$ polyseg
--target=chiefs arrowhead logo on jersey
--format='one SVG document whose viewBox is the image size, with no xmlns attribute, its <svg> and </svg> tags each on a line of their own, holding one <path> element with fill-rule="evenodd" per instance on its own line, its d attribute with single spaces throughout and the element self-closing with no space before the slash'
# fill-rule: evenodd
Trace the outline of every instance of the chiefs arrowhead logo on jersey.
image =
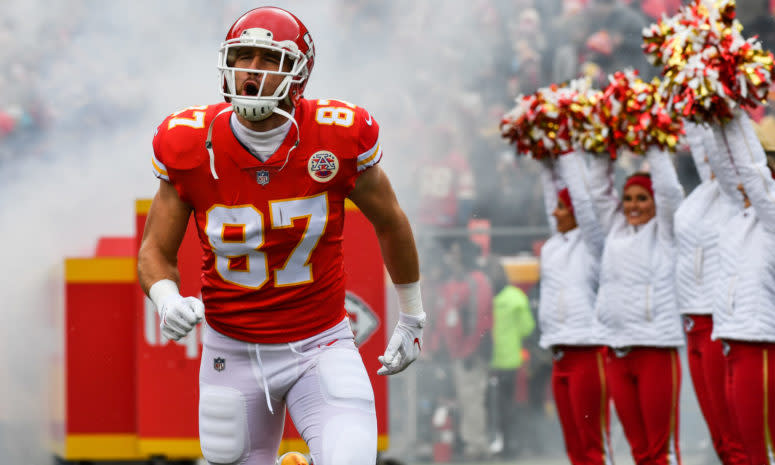
<svg viewBox="0 0 775 465">
<path fill-rule="evenodd" d="M 355 294 L 347 290 L 345 298 L 345 309 L 348 315 L 351 328 L 355 336 L 355 343 L 357 347 L 370 338 L 371 335 L 375 332 L 379 325 L 379 320 L 377 316 L 367 303 Z"/>
<path fill-rule="evenodd" d="M 339 167 L 339 162 L 336 156 L 331 151 L 318 151 L 311 156 L 308 163 L 308 171 L 313 180 L 320 182 L 325 182 L 330 180 L 337 174 Z"/>
</svg>

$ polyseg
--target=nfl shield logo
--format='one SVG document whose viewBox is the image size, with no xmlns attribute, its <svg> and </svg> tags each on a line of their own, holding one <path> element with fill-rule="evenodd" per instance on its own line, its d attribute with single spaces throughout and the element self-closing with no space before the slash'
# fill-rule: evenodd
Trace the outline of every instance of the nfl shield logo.
<svg viewBox="0 0 775 465">
<path fill-rule="evenodd" d="M 225 360 L 224 358 L 216 357 L 218 358 L 214 358 L 214 369 L 219 372 L 223 371 L 225 368 Z"/>
<path fill-rule="evenodd" d="M 257 183 L 263 186 L 267 184 L 270 180 L 269 172 L 266 170 L 260 170 L 256 172 L 256 179 Z"/>
</svg>

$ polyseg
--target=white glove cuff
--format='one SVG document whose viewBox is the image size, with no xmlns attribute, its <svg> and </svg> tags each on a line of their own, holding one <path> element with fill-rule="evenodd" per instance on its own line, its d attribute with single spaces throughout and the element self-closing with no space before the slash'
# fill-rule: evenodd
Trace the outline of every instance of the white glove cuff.
<svg viewBox="0 0 775 465">
<path fill-rule="evenodd" d="M 162 305 L 169 296 L 176 295 L 180 295 L 178 287 L 176 283 L 169 279 L 163 279 L 154 283 L 149 289 L 149 296 L 155 305 L 158 313 L 161 316 Z"/>
<path fill-rule="evenodd" d="M 394 284 L 398 296 L 399 306 L 402 313 L 415 316 L 422 315 L 424 316 L 420 288 L 420 282 L 419 280 L 415 282 L 404 284 Z"/>
<path fill-rule="evenodd" d="M 411 315 L 400 311 L 399 318 L 399 322 L 414 328 L 423 328 L 426 320 L 426 315 L 424 312 L 418 315 Z"/>
</svg>

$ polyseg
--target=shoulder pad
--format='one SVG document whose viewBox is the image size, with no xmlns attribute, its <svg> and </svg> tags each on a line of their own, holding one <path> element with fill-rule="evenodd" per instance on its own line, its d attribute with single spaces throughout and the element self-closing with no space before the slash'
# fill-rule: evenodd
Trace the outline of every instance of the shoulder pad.
<svg viewBox="0 0 775 465">
<path fill-rule="evenodd" d="M 209 126 L 215 116 L 223 109 L 229 107 L 229 103 L 201 106 L 192 106 L 176 112 L 168 116 L 157 128 L 153 143 L 156 158 L 168 168 L 183 170 L 192 169 L 208 160 L 205 143 Z"/>
<path fill-rule="evenodd" d="M 371 114 L 365 109 L 348 102 L 337 99 L 319 99 L 306 101 L 308 107 L 304 110 L 309 112 L 310 118 L 323 127 L 329 127 L 336 132 L 336 137 L 342 139 L 351 141 L 355 149 L 351 156 L 360 157 L 367 152 L 371 155 L 379 145 L 379 126 Z"/>
</svg>

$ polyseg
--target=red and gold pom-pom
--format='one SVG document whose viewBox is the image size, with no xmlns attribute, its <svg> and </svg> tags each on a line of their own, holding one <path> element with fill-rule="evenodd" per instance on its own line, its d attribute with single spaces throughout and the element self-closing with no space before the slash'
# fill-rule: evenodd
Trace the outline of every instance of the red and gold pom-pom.
<svg viewBox="0 0 775 465">
<path fill-rule="evenodd" d="M 668 108 L 673 108 L 685 117 L 695 122 L 714 121 L 726 122 L 732 117 L 734 109 L 739 106 L 757 106 L 763 102 L 774 77 L 773 57 L 772 53 L 762 50 L 760 42 L 753 38 L 745 40 L 742 35 L 742 27 L 736 17 L 734 0 L 696 0 L 691 4 L 682 8 L 677 15 L 659 22 L 644 31 L 644 49 L 653 63 L 663 67 L 664 80 L 660 88 L 660 94 L 668 103 Z"/>
<path fill-rule="evenodd" d="M 535 94 L 518 98 L 516 107 L 503 117 L 501 125 L 502 136 L 515 144 L 517 154 L 531 154 L 534 158 L 555 157 L 579 147 L 588 152 L 609 152 L 612 145 L 609 128 L 601 116 L 601 91 L 591 88 L 591 80 L 582 78 L 570 81 L 562 85 L 553 85 L 538 90 Z M 610 152 L 614 158 L 616 152 Z"/>
<path fill-rule="evenodd" d="M 616 155 L 615 151 L 610 151 L 611 144 L 609 128 L 602 118 L 601 109 L 602 91 L 588 87 L 581 90 L 575 95 L 575 99 L 568 107 L 568 114 L 570 122 L 572 140 L 585 151 L 595 153 L 610 153 L 613 159 Z"/>
<path fill-rule="evenodd" d="M 672 117 L 656 90 L 660 83 L 656 80 L 649 84 L 638 78 L 636 70 L 618 71 L 609 77 L 609 85 L 602 91 L 601 102 L 601 119 L 610 129 L 609 149 L 612 153 L 619 148 L 626 148 L 635 153 L 644 154 L 649 146 L 657 146 L 664 150 L 675 151 L 683 130 L 682 120 Z"/>
<path fill-rule="evenodd" d="M 531 154 L 534 158 L 555 157 L 572 149 L 569 124 L 566 109 L 572 100 L 574 91 L 564 87 L 553 85 L 547 88 L 539 89 L 535 94 L 518 97 L 516 106 L 504 116 L 501 122 L 501 135 L 515 145 L 517 154 Z"/>
</svg>

